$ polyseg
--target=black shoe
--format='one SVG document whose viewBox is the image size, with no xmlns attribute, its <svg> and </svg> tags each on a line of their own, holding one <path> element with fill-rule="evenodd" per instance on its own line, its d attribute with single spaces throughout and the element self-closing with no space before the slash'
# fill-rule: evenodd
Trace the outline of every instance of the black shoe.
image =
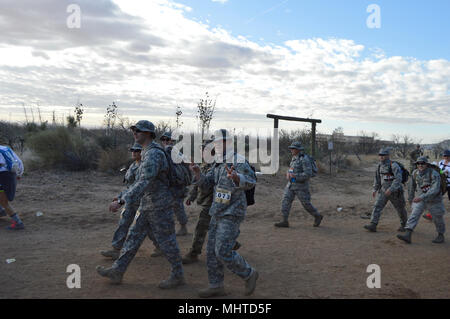
<svg viewBox="0 0 450 319">
<path fill-rule="evenodd" d="M 323 217 L 324 216 L 320 215 L 315 217 L 315 221 L 313 225 L 313 227 L 319 227 L 319 225 L 320 225 L 323 218 Z"/>
<path fill-rule="evenodd" d="M 397 235 L 397 238 L 404 241 L 409 244 L 411 243 L 411 238 L 412 230 L 406 229 L 405 228 L 406 232 L 404 235 Z"/>
<path fill-rule="evenodd" d="M 199 261 L 198 257 L 199 256 L 191 251 L 190 250 L 182 259 L 182 264 L 191 264 Z"/>
<path fill-rule="evenodd" d="M 444 243 L 444 235 L 441 233 L 439 233 L 437 237 L 433 240 L 432 239 L 432 243 Z"/>
<path fill-rule="evenodd" d="M 287 220 L 285 220 L 281 222 L 275 224 L 276 227 L 288 228 L 289 226 L 289 224 Z"/>
<path fill-rule="evenodd" d="M 236 250 L 235 251 L 239 249 L 241 246 L 241 244 L 237 241 L 236 241 L 234 246 L 233 246 L 232 250 Z"/>
<path fill-rule="evenodd" d="M 376 232 L 377 225 L 373 223 L 368 224 L 363 227 L 371 232 Z"/>
</svg>

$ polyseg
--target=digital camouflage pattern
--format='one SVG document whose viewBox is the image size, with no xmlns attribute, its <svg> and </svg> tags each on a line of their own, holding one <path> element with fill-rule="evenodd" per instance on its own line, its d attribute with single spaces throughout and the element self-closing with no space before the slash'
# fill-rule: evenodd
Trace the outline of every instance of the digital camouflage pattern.
<svg viewBox="0 0 450 319">
<path fill-rule="evenodd" d="M 292 157 L 290 165 L 290 171 L 295 175 L 295 181 L 290 180 L 285 187 L 281 205 L 281 209 L 283 217 L 286 221 L 288 219 L 293 200 L 297 197 L 306 211 L 315 217 L 320 216 L 316 208 L 311 203 L 311 197 L 309 189 L 309 180 L 312 176 L 312 168 L 310 160 L 301 154 Z"/>
<path fill-rule="evenodd" d="M 153 142 L 144 148 L 141 155 L 142 159 L 137 180 L 122 197 L 125 202 L 130 204 L 140 201 L 140 214 L 136 221 L 135 225 L 131 228 L 127 238 L 121 251 L 120 257 L 114 263 L 112 267 L 124 272 L 136 253 L 145 237 L 146 233 L 152 233 L 156 243 L 169 261 L 172 267 L 172 271 L 171 276 L 178 277 L 183 277 L 183 271 L 180 253 L 176 239 L 172 205 L 173 196 L 169 188 L 168 171 L 168 163 L 164 153 L 156 147 L 159 145 Z"/>
<path fill-rule="evenodd" d="M 378 225 L 382 212 L 388 201 L 392 203 L 398 214 L 402 226 L 405 226 L 407 219 L 406 202 L 404 196 L 404 192 L 401 181 L 402 181 L 402 174 L 400 166 L 398 164 L 388 159 L 378 165 L 374 179 L 373 191 L 377 192 L 374 205 L 371 216 L 371 223 Z M 389 189 L 391 192 L 391 196 L 386 196 L 384 192 Z"/>
<path fill-rule="evenodd" d="M 418 169 L 414 171 L 408 188 L 408 199 L 410 203 L 416 197 L 423 199 L 418 203 L 412 203 L 412 212 L 407 223 L 406 228 L 412 230 L 417 226 L 420 217 L 425 210 L 429 211 L 432 216 L 432 221 L 434 222 L 437 232 L 443 234 L 445 233 L 445 223 L 444 219 L 445 209 L 442 198 L 443 198 L 440 188 L 440 176 L 436 171 L 428 167 L 422 173 Z"/>
<path fill-rule="evenodd" d="M 198 185 L 199 189 L 205 192 L 212 188 L 214 189 L 213 200 L 209 214 L 212 216 L 208 232 L 207 255 L 207 261 L 208 277 L 211 289 L 223 286 L 224 274 L 224 266 L 226 266 L 229 270 L 246 281 L 253 273 L 253 269 L 238 252 L 232 250 L 240 233 L 239 229 L 240 223 L 244 220 L 247 207 L 245 190 L 252 188 L 256 183 L 256 177 L 250 166 L 241 155 L 231 153 L 225 157 L 223 162 L 218 162 L 205 174 L 201 174 L 200 179 L 193 184 Z M 235 185 L 233 181 L 227 177 L 226 167 L 233 165 L 240 179 L 239 185 Z M 227 161 L 232 161 L 233 163 L 223 163 Z"/>
</svg>

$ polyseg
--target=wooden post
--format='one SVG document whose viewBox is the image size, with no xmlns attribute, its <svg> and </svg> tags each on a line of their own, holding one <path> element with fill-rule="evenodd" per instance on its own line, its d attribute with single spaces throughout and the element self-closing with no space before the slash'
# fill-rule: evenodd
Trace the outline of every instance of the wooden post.
<svg viewBox="0 0 450 319">
<path fill-rule="evenodd" d="M 311 143 L 312 144 L 311 146 L 312 156 L 315 157 L 315 152 L 316 136 L 316 122 L 312 122 L 312 126 Z"/>
</svg>

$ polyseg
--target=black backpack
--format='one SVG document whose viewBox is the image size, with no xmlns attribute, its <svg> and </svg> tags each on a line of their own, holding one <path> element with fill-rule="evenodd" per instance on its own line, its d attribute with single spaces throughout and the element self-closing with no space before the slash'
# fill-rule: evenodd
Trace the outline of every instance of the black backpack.
<svg viewBox="0 0 450 319">
<path fill-rule="evenodd" d="M 254 195 L 255 197 L 255 191 L 256 185 L 250 189 L 245 191 L 246 198 L 247 204 L 247 206 L 250 206 L 255 204 L 255 200 Z M 255 167 L 249 164 L 249 165 L 255 174 L 255 180 L 257 180 L 256 175 L 256 171 Z"/>
<path fill-rule="evenodd" d="M 191 184 L 192 180 L 192 173 L 189 167 L 189 164 L 183 163 L 176 164 L 173 161 L 170 153 L 160 146 L 155 144 L 154 148 L 161 150 L 164 154 L 168 162 L 169 172 L 168 170 L 169 187 L 180 186 L 187 186 Z"/>
</svg>

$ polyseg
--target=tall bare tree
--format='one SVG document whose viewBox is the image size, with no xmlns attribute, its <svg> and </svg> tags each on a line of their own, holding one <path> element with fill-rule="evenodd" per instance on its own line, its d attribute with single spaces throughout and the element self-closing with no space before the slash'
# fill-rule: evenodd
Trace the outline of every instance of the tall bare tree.
<svg viewBox="0 0 450 319">
<path fill-rule="evenodd" d="M 200 99 L 200 100 L 197 105 L 198 110 L 198 114 L 197 117 L 199 121 L 199 124 L 201 128 L 202 135 L 202 139 L 204 139 L 205 130 L 206 131 L 208 131 L 210 127 L 210 124 L 213 118 L 215 110 L 216 103 L 216 99 L 213 100 L 209 95 L 207 91 L 204 99 Z"/>
</svg>

